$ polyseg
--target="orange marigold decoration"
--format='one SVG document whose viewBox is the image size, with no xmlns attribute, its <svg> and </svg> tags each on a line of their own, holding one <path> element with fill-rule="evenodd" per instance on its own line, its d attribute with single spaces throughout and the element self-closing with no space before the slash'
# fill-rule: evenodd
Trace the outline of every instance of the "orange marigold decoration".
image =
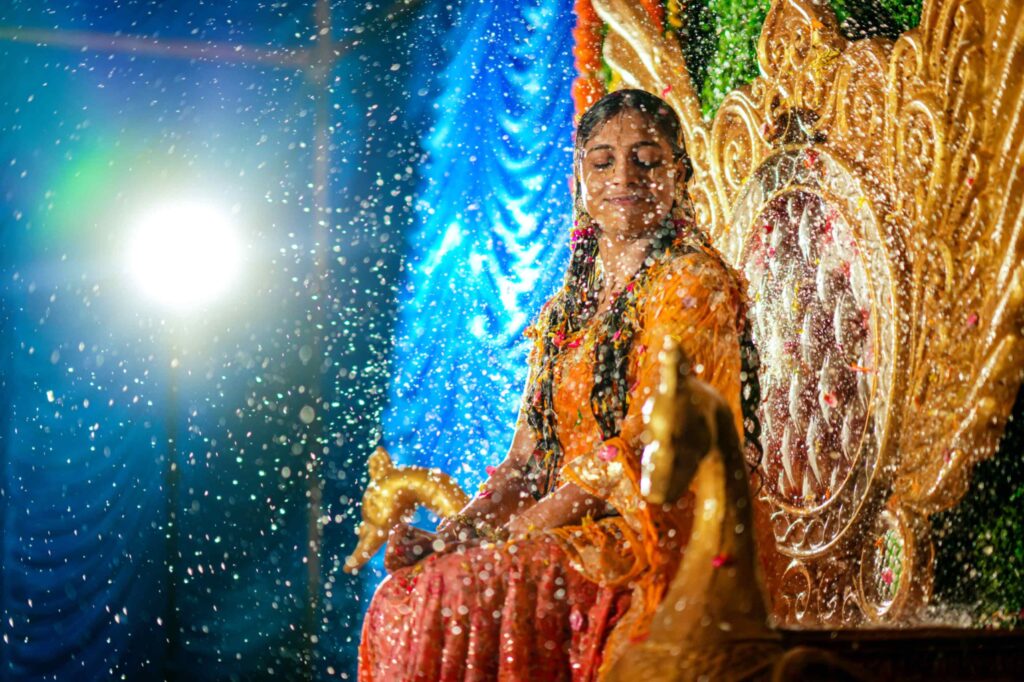
<svg viewBox="0 0 1024 682">
<path fill-rule="evenodd" d="M 577 120 L 595 101 L 605 94 L 605 84 L 601 74 L 602 61 L 601 52 L 603 39 L 602 32 L 602 22 L 596 13 L 590 0 L 576 0 L 574 8 L 577 18 L 576 26 L 573 32 L 575 43 L 574 49 L 575 65 L 578 75 L 573 84 L 572 92 Z"/>
<path fill-rule="evenodd" d="M 667 0 L 666 5 L 666 11 L 667 15 L 666 20 L 668 25 L 667 29 L 676 32 L 680 31 L 683 25 L 682 13 L 683 9 L 681 0 Z"/>
<path fill-rule="evenodd" d="M 664 32 L 665 8 L 662 0 L 640 0 L 639 3 L 647 13 L 660 32 Z"/>
<path fill-rule="evenodd" d="M 591 0 L 575 0 L 574 8 L 577 18 L 576 26 L 573 32 L 575 43 L 574 49 L 575 65 L 578 75 L 573 84 L 572 92 L 577 120 L 595 102 L 609 90 L 602 71 L 603 23 L 594 9 Z M 661 0 L 640 0 L 641 5 L 661 32 L 665 30 L 665 8 Z"/>
</svg>

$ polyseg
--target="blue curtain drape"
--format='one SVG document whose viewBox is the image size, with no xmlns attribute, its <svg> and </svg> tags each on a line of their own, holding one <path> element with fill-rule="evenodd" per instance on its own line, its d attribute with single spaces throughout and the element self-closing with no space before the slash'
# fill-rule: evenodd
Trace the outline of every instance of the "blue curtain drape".
<svg viewBox="0 0 1024 682">
<path fill-rule="evenodd" d="M 559 284 L 567 261 L 571 207 L 570 190 L 573 101 L 570 92 L 574 75 L 571 33 L 575 23 L 570 1 L 534 0 L 514 3 L 466 2 L 460 6 L 460 19 L 444 43 L 452 47 L 433 106 L 435 118 L 426 146 L 428 158 L 417 203 L 418 222 L 410 247 L 400 302 L 388 406 L 383 423 L 383 442 L 401 462 L 441 467 L 469 487 L 483 480 L 485 466 L 501 460 L 510 442 L 516 411 L 526 377 L 527 342 L 522 333 Z"/>
<path fill-rule="evenodd" d="M 311 291 L 313 95 L 304 74 L 271 67 L 48 47 L 24 42 L 0 42 L 0 103 L 0 455 L 0 679 L 293 679 L 307 676 L 309 652 L 317 679 L 353 675 L 362 609 L 380 573 L 349 577 L 340 570 L 353 543 L 368 452 L 380 436 L 401 461 L 443 466 L 471 486 L 505 449 L 525 373 L 523 329 L 557 285 L 567 257 L 573 68 L 571 2 L 542 0 L 514 3 L 426 0 L 412 14 L 392 15 L 375 3 L 334 3 L 335 37 L 349 48 L 329 78 L 329 291 Z M 181 327 L 138 301 L 119 276 L 121 244 L 117 239 L 139 207 L 197 191 L 232 209 L 250 234 L 252 275 L 222 310 Z M 175 9 L 129 0 L 100 12 L 90 3 L 15 3 L 0 10 L 0 25 L 254 45 L 286 51 L 308 45 L 314 32 L 311 3 L 258 6 L 234 0 Z M 309 503 L 305 464 L 313 452 L 321 458 L 323 543 L 320 610 L 310 616 L 305 559 Z M 314 407 L 324 426 L 315 443 L 301 417 L 312 376 L 319 376 L 324 400 Z M 181 480 L 171 501 L 165 483 L 168 435 L 175 435 Z M 178 511 L 178 557 L 168 562 L 168 504 Z M 322 333 L 323 357 L 310 358 L 308 338 Z"/>
</svg>

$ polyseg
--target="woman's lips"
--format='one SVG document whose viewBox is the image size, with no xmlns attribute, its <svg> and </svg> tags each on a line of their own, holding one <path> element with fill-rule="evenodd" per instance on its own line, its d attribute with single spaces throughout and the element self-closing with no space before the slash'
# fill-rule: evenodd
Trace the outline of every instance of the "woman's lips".
<svg viewBox="0 0 1024 682">
<path fill-rule="evenodd" d="M 631 206 L 647 202 L 648 198 L 641 195 L 621 195 L 623 196 L 610 197 L 606 200 L 607 202 L 617 206 Z"/>
</svg>

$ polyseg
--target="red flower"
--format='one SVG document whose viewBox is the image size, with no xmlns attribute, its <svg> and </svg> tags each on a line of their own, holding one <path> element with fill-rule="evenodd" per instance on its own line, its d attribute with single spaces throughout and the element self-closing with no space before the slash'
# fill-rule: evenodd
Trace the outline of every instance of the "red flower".
<svg viewBox="0 0 1024 682">
<path fill-rule="evenodd" d="M 592 236 L 595 232 L 593 226 L 581 227 L 574 228 L 571 232 L 571 244 L 575 244 L 576 241 L 583 238 Z"/>
<path fill-rule="evenodd" d="M 585 617 L 578 609 L 574 608 L 570 614 L 569 620 L 572 631 L 577 632 L 583 630 L 585 623 Z"/>
<path fill-rule="evenodd" d="M 734 559 L 729 553 L 720 553 L 712 558 L 712 566 L 716 569 L 733 565 Z"/>
<path fill-rule="evenodd" d="M 882 570 L 881 575 L 882 581 L 887 585 L 892 585 L 894 579 L 894 575 L 892 569 L 888 567 L 886 567 Z"/>
<path fill-rule="evenodd" d="M 598 453 L 598 458 L 605 462 L 610 462 L 614 461 L 618 453 L 618 448 L 612 445 L 605 445 Z"/>
<path fill-rule="evenodd" d="M 838 403 L 838 400 L 835 394 L 831 392 L 825 392 L 822 397 L 825 403 L 830 407 L 836 407 Z"/>
<path fill-rule="evenodd" d="M 496 469 L 494 466 L 489 465 L 485 467 L 485 471 L 488 476 L 491 476 L 495 473 Z"/>
</svg>

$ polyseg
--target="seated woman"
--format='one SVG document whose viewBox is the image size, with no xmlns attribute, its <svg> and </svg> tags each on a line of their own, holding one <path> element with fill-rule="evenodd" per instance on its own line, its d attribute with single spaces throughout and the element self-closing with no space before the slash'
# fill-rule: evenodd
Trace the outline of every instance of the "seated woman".
<svg viewBox="0 0 1024 682">
<path fill-rule="evenodd" d="M 575 145 L 576 213 L 571 259 L 563 286 L 547 304 L 529 334 L 534 340 L 529 379 L 510 452 L 460 514 L 441 523 L 436 535 L 405 526 L 393 530 L 385 562 L 392 574 L 377 590 L 365 619 L 360 650 L 360 680 L 593 680 L 607 672 L 630 642 L 640 640 L 680 560 L 693 515 L 686 498 L 674 505 L 656 506 L 643 501 L 639 488 L 643 405 L 658 381 L 658 352 L 668 335 L 676 340 L 692 363 L 693 372 L 728 400 L 741 434 L 741 347 L 745 301 L 739 278 L 705 242 L 693 224 L 684 185 L 688 161 L 681 145 L 679 120 L 667 103 L 643 91 L 620 90 L 598 101 L 580 120 Z"/>
</svg>

